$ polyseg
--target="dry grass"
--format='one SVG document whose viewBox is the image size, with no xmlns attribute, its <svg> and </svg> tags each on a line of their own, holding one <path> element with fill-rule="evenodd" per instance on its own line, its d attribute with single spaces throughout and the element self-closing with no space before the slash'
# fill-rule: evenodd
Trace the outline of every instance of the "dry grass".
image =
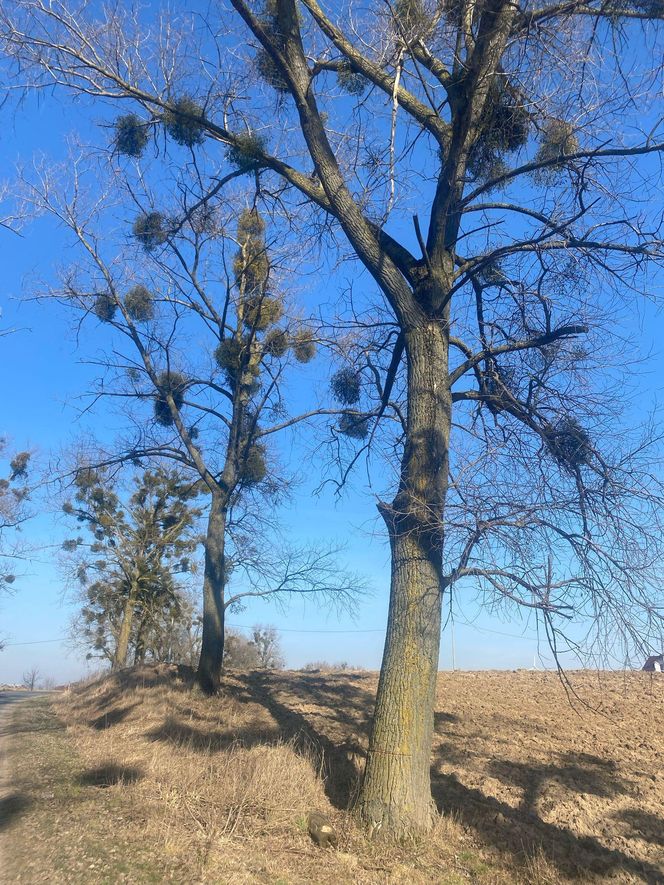
<svg viewBox="0 0 664 885">
<path fill-rule="evenodd" d="M 368 842 L 345 811 L 354 792 L 365 749 L 375 687 L 375 674 L 227 674 L 221 696 L 208 700 L 192 687 L 191 674 L 171 666 L 130 671 L 81 686 L 58 699 L 50 712 L 45 698 L 18 706 L 11 755 L 18 804 L 6 828 L 13 847 L 3 882 L 82 882 L 285 883 L 409 883 L 506 885 L 519 882 L 548 885 L 571 881 L 657 882 L 653 855 L 640 876 L 635 864 L 621 868 L 622 855 L 614 851 L 601 873 L 572 861 L 548 843 L 544 820 L 520 817 L 519 794 L 499 793 L 496 757 L 505 738 L 494 743 L 480 760 L 484 735 L 469 713 L 466 734 L 461 727 L 463 704 L 480 703 L 476 684 L 464 695 L 460 679 L 449 695 L 451 712 L 437 714 L 438 747 L 453 737 L 466 762 L 451 758 L 461 778 L 485 777 L 482 794 L 434 767 L 434 788 L 443 777 L 448 805 L 430 837 L 399 846 Z M 314 808 L 331 816 L 339 832 L 339 850 L 320 851 L 307 836 L 306 816 Z M 518 701 L 524 723 L 529 719 L 522 698 Z M 498 724 L 493 714 L 483 724 L 494 729 Z M 490 783 L 483 772 L 484 764 L 493 771 Z M 598 784 L 588 780 L 581 785 L 587 790 Z M 573 774 L 581 777 L 578 760 Z"/>
</svg>

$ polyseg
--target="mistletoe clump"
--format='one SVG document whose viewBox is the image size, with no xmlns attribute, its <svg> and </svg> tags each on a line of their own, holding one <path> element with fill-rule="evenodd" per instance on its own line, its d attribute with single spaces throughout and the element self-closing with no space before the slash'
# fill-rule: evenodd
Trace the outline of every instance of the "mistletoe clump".
<svg viewBox="0 0 664 885">
<path fill-rule="evenodd" d="M 135 158 L 141 158 L 149 139 L 148 124 L 134 113 L 120 116 L 115 123 L 115 133 L 114 144 L 118 153 Z"/>
<path fill-rule="evenodd" d="M 283 75 L 268 52 L 261 48 L 257 53 L 255 59 L 255 64 L 257 72 L 264 81 L 266 83 L 278 92 L 285 93 L 289 91 L 289 87 Z"/>
<path fill-rule="evenodd" d="M 249 447 L 240 467 L 240 476 L 242 483 L 246 486 L 256 485 L 264 480 L 267 475 L 267 467 L 265 447 L 259 443 L 254 443 Z"/>
<path fill-rule="evenodd" d="M 283 357 L 287 351 L 289 346 L 289 341 L 287 332 L 282 329 L 274 329 L 269 331 L 265 337 L 263 346 L 265 354 L 277 358 Z"/>
<path fill-rule="evenodd" d="M 550 119 L 544 127 L 541 136 L 541 142 L 535 157 L 536 162 L 550 163 L 551 165 L 536 171 L 536 178 L 545 181 L 564 167 L 564 160 L 566 156 L 574 153 L 579 150 L 579 143 L 572 124 L 560 119 Z"/>
<path fill-rule="evenodd" d="M 171 107 L 164 115 L 163 119 L 166 130 L 170 136 L 177 144 L 191 148 L 202 143 L 204 139 L 203 108 L 189 96 L 183 96 L 172 103 Z"/>
<path fill-rule="evenodd" d="M 468 168 L 472 175 L 488 179 L 499 176 L 506 168 L 502 158 L 502 154 L 515 151 L 527 143 L 530 131 L 531 117 L 523 97 L 518 91 L 508 87 L 502 79 L 496 79 L 493 84 L 488 95 L 483 116 L 478 126 L 478 133 L 468 158 Z"/>
<path fill-rule="evenodd" d="M 257 362 L 247 360 L 248 346 L 246 339 L 233 337 L 222 340 L 214 352 L 215 359 L 220 368 L 224 371 L 226 382 L 230 388 L 234 390 L 241 384 L 252 393 L 258 389 L 257 378 L 260 368 Z"/>
<path fill-rule="evenodd" d="M 568 416 L 562 418 L 554 425 L 549 426 L 545 431 L 545 442 L 550 453 L 559 465 L 574 474 L 580 467 L 589 465 L 592 461 L 593 453 L 592 443 L 589 435 L 574 417 Z"/>
<path fill-rule="evenodd" d="M 301 328 L 295 332 L 291 342 L 292 351 L 297 361 L 303 364 L 309 363 L 316 356 L 316 346 L 311 332 L 305 328 Z"/>
<path fill-rule="evenodd" d="M 172 397 L 175 406 L 178 411 L 182 408 L 184 401 L 184 395 L 187 387 L 186 380 L 181 373 L 165 371 L 159 376 L 158 383 L 159 393 L 155 396 L 154 409 L 155 420 L 164 427 L 172 426 L 174 421 L 168 401 L 168 396 Z"/>
<path fill-rule="evenodd" d="M 337 82 L 341 90 L 348 94 L 355 96 L 360 96 L 365 92 L 367 85 L 367 81 L 362 75 L 355 72 L 349 62 L 343 61 L 337 69 Z"/>
<path fill-rule="evenodd" d="M 352 439 L 363 440 L 369 435 L 370 429 L 370 417 L 365 415 L 348 412 L 342 415 L 339 420 L 338 427 L 339 432 Z"/>
<path fill-rule="evenodd" d="M 235 167 L 239 172 L 248 173 L 257 170 L 262 165 L 262 157 L 266 148 L 266 139 L 255 132 L 248 132 L 235 135 L 233 144 L 228 148 L 226 156 L 229 163 Z"/>
<path fill-rule="evenodd" d="M 227 382 L 232 387 L 236 386 L 240 370 L 243 347 L 243 343 L 236 337 L 231 337 L 223 339 L 215 350 L 214 355 L 216 361 L 220 368 L 224 371 Z"/>
<path fill-rule="evenodd" d="M 132 231 L 134 236 L 147 252 L 151 251 L 166 242 L 168 238 L 168 232 L 166 224 L 166 219 L 163 213 L 157 211 L 153 211 L 148 213 L 144 213 L 139 216 L 134 223 Z"/>
<path fill-rule="evenodd" d="M 427 37 L 433 28 L 433 15 L 426 9 L 422 0 L 398 0 L 394 6 L 394 13 L 399 36 L 405 36 L 410 39 Z"/>
<path fill-rule="evenodd" d="M 264 292 L 269 275 L 270 265 L 265 243 L 265 225 L 258 211 L 254 208 L 244 210 L 238 219 L 237 236 L 239 249 L 235 257 L 233 267 L 237 283 L 247 300 L 265 299 Z"/>
<path fill-rule="evenodd" d="M 27 450 L 16 454 L 10 461 L 10 481 L 14 481 L 18 479 L 25 479 L 27 475 L 28 467 L 31 455 Z"/>
<path fill-rule="evenodd" d="M 266 296 L 255 295 L 245 299 L 244 305 L 243 320 L 246 326 L 257 331 L 264 331 L 269 327 L 276 324 L 281 318 L 283 314 L 283 305 L 279 299 Z"/>
<path fill-rule="evenodd" d="M 359 375 L 353 370 L 349 368 L 343 368 L 335 373 L 332 377 L 330 383 L 332 394 L 336 400 L 344 405 L 354 405 L 359 401 L 361 390 L 361 380 Z"/>
<path fill-rule="evenodd" d="M 93 310 L 96 316 L 103 322 L 111 322 L 114 318 L 117 308 L 115 300 L 109 293 L 100 293 L 95 296 Z"/>
<path fill-rule="evenodd" d="M 149 290 L 144 286 L 139 284 L 135 286 L 127 292 L 124 303 L 126 311 L 130 318 L 138 322 L 146 322 L 152 320 L 154 315 L 153 301 L 153 297 Z"/>
</svg>

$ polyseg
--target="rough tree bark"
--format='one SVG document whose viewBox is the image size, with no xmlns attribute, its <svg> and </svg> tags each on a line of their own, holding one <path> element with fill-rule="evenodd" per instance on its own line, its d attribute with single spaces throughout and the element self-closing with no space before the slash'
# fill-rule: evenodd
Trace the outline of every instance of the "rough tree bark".
<svg viewBox="0 0 664 885">
<path fill-rule="evenodd" d="M 137 590 L 136 585 L 132 584 L 124 605 L 122 620 L 112 664 L 112 669 L 119 669 L 127 666 L 127 660 L 130 640 L 134 617 L 134 611 L 137 595 Z"/>
<path fill-rule="evenodd" d="M 439 651 L 442 598 L 442 519 L 447 482 L 451 408 L 451 397 L 446 383 L 448 358 L 447 322 L 428 318 L 405 335 L 408 370 L 408 439 L 403 456 L 399 489 L 392 504 L 381 504 L 379 508 L 388 529 L 391 552 L 391 589 L 387 633 L 368 759 L 358 804 L 359 814 L 375 832 L 405 832 L 430 828 L 434 809 L 430 788 L 430 759 Z"/>
<path fill-rule="evenodd" d="M 227 514 L 227 505 L 221 494 L 215 493 L 212 498 L 208 522 L 205 546 L 205 561 L 203 595 L 203 618 L 202 643 L 197 675 L 198 682 L 203 691 L 210 695 L 219 689 L 223 659 L 224 643 L 224 594 L 226 577 L 225 562 L 225 537 Z"/>
</svg>

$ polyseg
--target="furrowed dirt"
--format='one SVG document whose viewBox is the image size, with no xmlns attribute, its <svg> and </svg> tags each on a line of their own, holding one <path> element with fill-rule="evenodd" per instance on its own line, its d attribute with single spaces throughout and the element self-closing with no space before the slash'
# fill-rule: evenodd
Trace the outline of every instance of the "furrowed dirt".
<svg viewBox="0 0 664 885">
<path fill-rule="evenodd" d="M 442 816 L 430 837 L 399 846 L 369 842 L 346 815 L 363 763 L 378 677 L 371 673 L 320 674 L 255 672 L 226 674 L 221 696 L 207 700 L 193 688 L 189 672 L 166 666 L 129 671 L 77 688 L 61 698 L 17 710 L 8 752 L 22 806 L 3 826 L 9 857 L 2 882 L 65 882 L 374 883 L 454 883 L 664 882 L 664 674 L 575 672 L 569 675 L 574 693 L 570 697 L 555 674 L 520 671 L 440 674 L 432 767 L 433 793 Z M 313 808 L 329 814 L 339 833 L 339 849 L 319 850 L 308 837 L 306 815 Z"/>
</svg>

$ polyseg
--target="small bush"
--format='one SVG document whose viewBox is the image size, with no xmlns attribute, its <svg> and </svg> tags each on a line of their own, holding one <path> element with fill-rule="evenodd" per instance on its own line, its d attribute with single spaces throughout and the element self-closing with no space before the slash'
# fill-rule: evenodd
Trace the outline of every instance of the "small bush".
<svg viewBox="0 0 664 885">
<path fill-rule="evenodd" d="M 264 237 L 265 231 L 265 223 L 257 208 L 252 208 L 243 210 L 238 219 L 237 232 L 238 230 L 238 240 L 241 242 L 247 239 L 252 238 L 259 239 Z"/>
<path fill-rule="evenodd" d="M 506 168 L 500 155 L 512 152 L 525 145 L 528 139 L 531 125 L 531 116 L 526 105 L 525 98 L 516 90 L 507 87 L 502 78 L 496 78 L 490 90 L 482 120 L 479 125 L 479 133 L 471 149 L 468 160 L 468 169 L 474 176 L 489 179 L 499 176 Z"/>
<path fill-rule="evenodd" d="M 139 284 L 133 287 L 125 296 L 125 308 L 130 318 L 138 322 L 145 322 L 153 319 L 154 314 L 153 301 L 153 296 L 145 286 Z"/>
<path fill-rule="evenodd" d="M 163 119 L 166 130 L 170 137 L 179 145 L 189 147 L 200 145 L 204 140 L 203 109 L 189 96 L 184 96 L 173 102 L 171 109 L 165 112 Z"/>
<path fill-rule="evenodd" d="M 120 154 L 137 158 L 141 157 L 149 139 L 148 124 L 135 114 L 119 116 L 115 123 L 115 136 L 114 140 L 115 148 Z"/>
<path fill-rule="evenodd" d="M 10 461 L 10 480 L 13 481 L 26 478 L 30 459 L 30 452 L 24 451 L 16 454 Z"/>
<path fill-rule="evenodd" d="M 393 10 L 397 21 L 399 36 L 403 30 L 410 39 L 416 36 L 421 37 L 425 37 L 432 31 L 433 25 L 432 16 L 425 6 L 422 0 L 397 0 Z"/>
<path fill-rule="evenodd" d="M 146 251 L 151 251 L 166 242 L 168 238 L 168 232 L 166 226 L 166 219 L 162 212 L 153 211 L 139 216 L 134 223 L 133 228 L 133 234 Z"/>
<path fill-rule="evenodd" d="M 236 387 L 239 377 L 243 347 L 243 343 L 235 337 L 230 337 L 222 340 L 215 350 L 214 355 L 216 361 L 219 366 L 224 372 L 227 383 L 232 387 Z"/>
</svg>

